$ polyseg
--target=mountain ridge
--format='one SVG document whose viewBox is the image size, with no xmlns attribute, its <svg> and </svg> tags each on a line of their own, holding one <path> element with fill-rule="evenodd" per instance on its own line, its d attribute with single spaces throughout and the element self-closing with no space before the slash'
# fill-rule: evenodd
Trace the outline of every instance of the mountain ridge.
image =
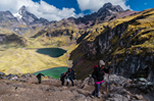
<svg viewBox="0 0 154 101">
<path fill-rule="evenodd" d="M 70 59 L 75 61 L 73 63 L 73 68 L 79 73 L 78 77 L 81 78 L 88 75 L 82 75 L 86 72 L 87 72 L 91 73 L 92 69 L 91 65 L 94 64 L 98 64 L 99 59 L 103 59 L 106 63 L 106 66 L 113 69 L 114 73 L 118 75 L 123 75 L 123 76 L 132 78 L 139 77 L 143 77 L 148 79 L 149 80 L 153 81 L 153 72 L 154 74 L 153 65 L 153 60 L 154 56 L 153 51 L 153 29 L 154 25 L 152 17 L 154 16 L 154 9 L 149 9 L 141 12 L 135 15 L 110 21 L 106 26 L 101 26 L 96 30 L 93 32 L 89 33 L 89 35 L 94 36 L 93 34 L 99 33 L 101 33 L 94 37 L 94 38 L 93 42 L 88 39 L 92 37 L 89 37 L 85 36 L 78 47 L 71 53 Z M 80 56 L 76 56 L 76 54 L 80 54 Z M 87 65 L 83 63 L 88 62 Z"/>
</svg>

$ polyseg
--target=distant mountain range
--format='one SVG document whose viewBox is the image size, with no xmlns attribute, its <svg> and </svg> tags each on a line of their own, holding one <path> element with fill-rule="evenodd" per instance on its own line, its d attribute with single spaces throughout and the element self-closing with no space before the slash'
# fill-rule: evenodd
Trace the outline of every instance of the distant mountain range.
<svg viewBox="0 0 154 101">
<path fill-rule="evenodd" d="M 110 3 L 105 3 L 107 4 L 103 4 L 105 5 L 98 10 L 98 11 L 88 15 L 86 15 L 83 17 L 75 18 L 71 17 L 66 20 L 70 20 L 68 21 L 73 22 L 80 27 L 81 25 L 81 28 L 87 28 L 96 24 L 102 23 L 103 22 L 107 22 L 111 20 L 126 16 L 136 14 L 134 13 L 138 13 L 139 12 L 128 10 L 123 10 L 123 8 L 118 5 L 113 5 Z"/>
<path fill-rule="evenodd" d="M 33 32 L 37 33 L 38 31 L 37 32 L 35 31 L 38 27 L 39 29 L 40 30 L 46 26 L 46 25 L 50 23 L 49 21 L 43 18 L 38 18 L 33 14 L 27 11 L 25 6 L 23 6 L 19 9 L 18 14 L 16 14 L 16 17 L 14 16 L 13 15 L 10 11 L 0 11 L 0 26 L 1 28 L 5 28 L 11 30 L 13 33 L 13 31 L 20 35 L 23 35 L 29 31 L 31 31 L 31 33 L 35 33 Z"/>
<path fill-rule="evenodd" d="M 19 10 L 15 17 L 10 11 L 0 11 L 0 27 L 5 28 L 7 28 L 11 30 L 16 32 L 21 35 L 25 34 L 26 32 L 30 30 L 31 30 L 33 34 L 34 32 L 33 30 L 37 29 L 39 26 L 39 30 L 43 29 L 46 26 L 53 23 L 58 23 L 61 21 L 48 21 L 47 19 L 43 18 L 39 18 L 37 17 L 33 14 L 28 11 L 27 11 L 25 6 L 22 6 Z M 125 11 L 118 5 L 119 6 L 115 6 L 110 3 L 106 3 L 105 5 L 96 12 L 88 15 L 86 15 L 83 17 L 75 18 L 71 17 L 63 20 L 67 20 L 67 22 L 70 22 L 74 24 L 79 28 L 84 29 L 82 28 L 87 28 L 96 24 L 109 21 L 117 18 L 127 16 L 125 15 L 130 15 L 136 13 L 135 11 L 131 11 L 129 10 Z"/>
</svg>

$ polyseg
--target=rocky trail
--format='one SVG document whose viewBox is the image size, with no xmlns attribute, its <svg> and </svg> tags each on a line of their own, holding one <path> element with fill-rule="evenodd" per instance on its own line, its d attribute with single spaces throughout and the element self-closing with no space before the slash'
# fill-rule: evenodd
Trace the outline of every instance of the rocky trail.
<svg viewBox="0 0 154 101">
<path fill-rule="evenodd" d="M 154 84 L 145 80 L 143 78 L 131 80 L 132 79 L 127 79 L 123 77 L 114 75 L 110 75 L 109 81 L 106 74 L 105 79 L 101 89 L 100 94 L 101 98 L 100 99 L 96 98 L 91 98 L 90 95 L 91 93 L 94 89 L 94 84 L 93 80 L 90 76 L 86 78 L 83 80 L 75 80 L 75 86 L 72 87 L 71 84 L 67 87 L 68 86 L 61 86 L 61 84 L 60 80 L 51 78 L 44 77 L 41 79 L 43 79 L 41 84 L 39 84 L 35 75 L 25 75 L 21 76 L 13 76 L 8 79 L 0 79 L 0 101 L 154 101 Z M 109 93 L 107 93 L 106 84 L 110 85 L 109 88 Z"/>
</svg>

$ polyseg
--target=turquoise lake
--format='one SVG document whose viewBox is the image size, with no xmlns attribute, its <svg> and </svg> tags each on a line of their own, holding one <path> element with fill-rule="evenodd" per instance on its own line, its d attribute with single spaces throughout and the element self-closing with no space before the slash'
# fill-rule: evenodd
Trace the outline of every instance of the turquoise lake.
<svg viewBox="0 0 154 101">
<path fill-rule="evenodd" d="M 34 73 L 34 75 L 38 75 L 36 74 L 41 73 L 47 76 L 48 76 L 52 77 L 56 79 L 60 78 L 61 73 L 63 73 L 67 71 L 69 69 L 66 67 L 56 67 L 58 68 L 53 68 L 45 70 L 44 70 Z"/>
</svg>

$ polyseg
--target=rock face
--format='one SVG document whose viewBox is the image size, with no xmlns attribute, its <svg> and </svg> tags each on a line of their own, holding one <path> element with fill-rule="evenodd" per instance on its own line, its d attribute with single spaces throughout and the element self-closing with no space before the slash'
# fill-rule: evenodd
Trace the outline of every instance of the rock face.
<svg viewBox="0 0 154 101">
<path fill-rule="evenodd" d="M 153 31 L 154 26 L 153 19 L 151 19 L 151 17 L 154 13 L 153 14 L 154 9 L 149 9 L 151 10 L 146 10 L 138 14 L 123 18 L 111 21 L 108 25 L 104 25 L 96 29 L 103 29 L 100 33 L 100 35 L 98 35 L 94 41 L 90 41 L 90 35 L 91 35 L 95 36 L 91 33 L 87 34 L 89 35 L 83 36 L 85 37 L 81 42 L 78 48 L 71 53 L 71 55 L 70 59 L 73 59 L 74 68 L 79 74 L 78 78 L 80 78 L 84 77 L 84 72 L 90 73 L 92 70 L 92 66 L 96 65 L 100 59 L 102 59 L 106 62 L 106 66 L 113 69 L 114 74 L 122 75 L 126 77 L 134 78 L 143 77 L 153 82 L 154 82 L 154 71 L 153 67 L 154 65 L 153 40 L 153 35 L 154 29 Z M 92 30 L 95 35 L 99 32 L 96 30 L 95 34 Z M 75 55 L 78 53 L 82 54 L 80 55 Z"/>
<path fill-rule="evenodd" d="M 105 76 L 105 79 L 103 84 L 99 93 L 100 95 L 100 99 L 96 98 L 97 97 L 93 98 L 90 97 L 91 93 L 94 89 L 94 82 L 92 77 L 90 76 L 82 80 L 75 80 L 75 86 L 72 87 L 70 84 L 68 87 L 64 86 L 61 86 L 61 84 L 60 80 L 58 80 L 51 78 L 43 78 L 42 83 L 38 84 L 37 78 L 33 75 L 31 74 L 27 74 L 20 76 L 19 76 L 11 74 L 6 76 L 3 75 L 3 79 L 0 79 L 1 86 L 0 87 L 0 99 L 5 101 L 9 101 L 13 99 L 15 101 L 23 101 L 23 99 L 27 101 L 37 100 L 38 101 L 89 101 L 95 101 L 93 100 L 102 101 L 130 101 L 134 101 L 138 100 L 143 101 L 148 101 L 148 100 L 152 101 L 154 98 L 152 90 L 154 90 L 154 85 L 150 82 L 149 82 L 144 79 L 137 79 L 132 81 L 131 79 L 127 79 L 123 77 L 114 75 L 110 75 L 108 79 L 108 75 Z M 107 85 L 105 84 L 108 84 L 108 91 L 107 89 Z M 3 73 L 0 73 L 0 77 L 1 75 Z"/>
</svg>

